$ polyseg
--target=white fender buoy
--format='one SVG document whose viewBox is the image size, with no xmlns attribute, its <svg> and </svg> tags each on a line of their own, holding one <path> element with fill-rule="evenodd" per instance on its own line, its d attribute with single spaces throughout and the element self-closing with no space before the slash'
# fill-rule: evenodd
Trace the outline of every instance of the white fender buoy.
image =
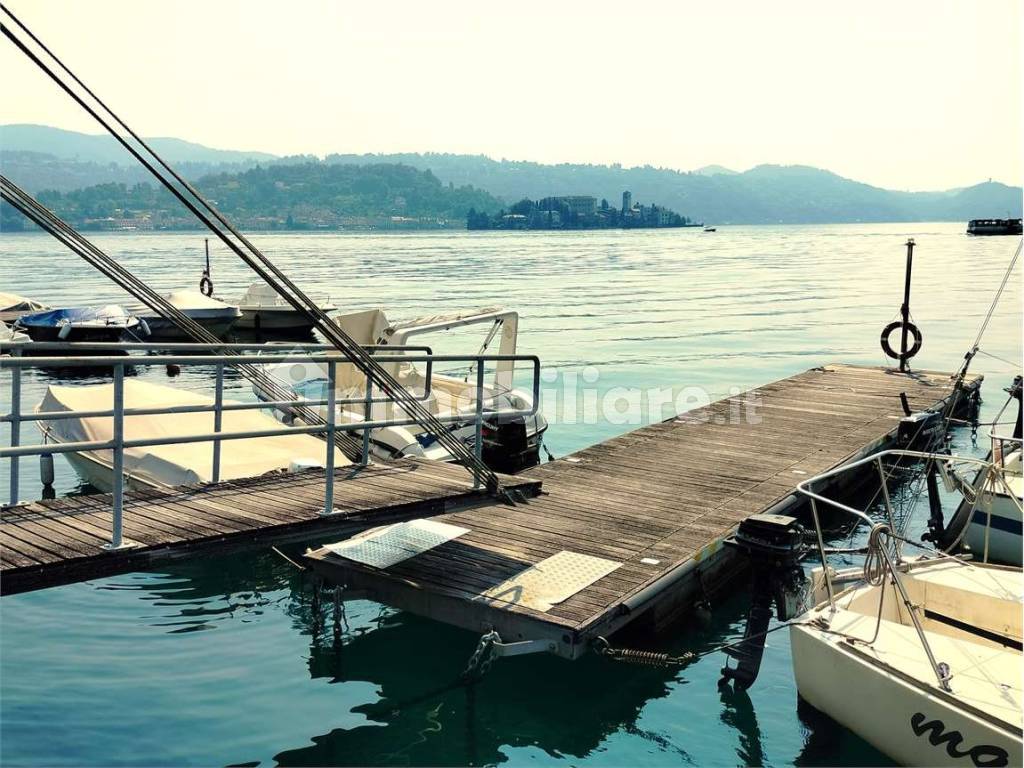
<svg viewBox="0 0 1024 768">
<path fill-rule="evenodd" d="M 58 333 L 58 338 L 63 341 L 67 339 L 71 332 L 72 326 L 70 322 L 65 322 L 61 327 Z"/>
<path fill-rule="evenodd" d="M 139 328 L 141 333 L 143 337 L 148 337 L 152 334 L 149 326 L 146 320 L 142 318 L 139 318 Z"/>
</svg>

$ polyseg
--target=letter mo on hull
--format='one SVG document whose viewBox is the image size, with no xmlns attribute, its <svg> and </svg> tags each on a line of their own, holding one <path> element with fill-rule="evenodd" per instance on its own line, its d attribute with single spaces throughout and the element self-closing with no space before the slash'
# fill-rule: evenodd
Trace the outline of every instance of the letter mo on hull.
<svg viewBox="0 0 1024 768">
<path fill-rule="evenodd" d="M 948 730 L 941 719 L 928 719 L 924 713 L 918 711 L 910 719 L 910 726 L 915 736 L 926 740 L 933 747 L 944 748 L 947 755 L 955 760 L 969 758 L 972 764 L 980 768 L 997 768 L 1009 765 L 1009 754 L 1006 750 L 996 745 L 986 744 L 978 744 L 971 746 L 964 744 L 964 738 L 958 730 Z"/>
</svg>

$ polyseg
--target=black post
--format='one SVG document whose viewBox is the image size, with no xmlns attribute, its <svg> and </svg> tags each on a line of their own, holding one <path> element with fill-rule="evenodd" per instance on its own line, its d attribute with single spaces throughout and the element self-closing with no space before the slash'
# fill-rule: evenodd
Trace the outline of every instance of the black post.
<svg viewBox="0 0 1024 768">
<path fill-rule="evenodd" d="M 901 310 L 902 323 L 901 338 L 900 361 L 899 370 L 904 373 L 907 364 L 906 355 L 908 347 L 909 307 L 911 284 L 913 251 L 915 243 L 911 237 L 906 243 L 907 251 L 904 298 Z"/>
</svg>

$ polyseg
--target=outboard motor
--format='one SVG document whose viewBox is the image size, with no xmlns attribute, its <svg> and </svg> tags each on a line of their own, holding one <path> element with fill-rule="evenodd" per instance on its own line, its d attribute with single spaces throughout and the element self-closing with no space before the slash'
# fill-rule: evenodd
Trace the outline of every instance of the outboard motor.
<svg viewBox="0 0 1024 768">
<path fill-rule="evenodd" d="M 733 680 L 737 688 L 747 690 L 756 680 L 763 655 L 768 627 L 774 602 L 779 621 L 785 621 L 800 612 L 805 578 L 798 561 L 805 550 L 803 528 L 794 517 L 764 513 L 749 517 L 740 523 L 736 534 L 725 541 L 726 545 L 742 550 L 750 560 L 752 596 L 744 638 L 738 645 L 727 648 L 724 652 L 738 662 L 736 667 L 723 666 L 720 686 Z"/>
<path fill-rule="evenodd" d="M 899 423 L 897 433 L 897 446 L 902 449 L 929 452 L 940 450 L 945 446 L 945 422 L 941 411 L 923 411 L 910 414 L 902 418 Z"/>
</svg>

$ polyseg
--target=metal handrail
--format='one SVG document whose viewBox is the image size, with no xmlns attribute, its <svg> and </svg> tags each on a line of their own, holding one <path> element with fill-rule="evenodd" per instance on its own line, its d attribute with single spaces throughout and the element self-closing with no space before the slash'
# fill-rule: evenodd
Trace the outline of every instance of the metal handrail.
<svg viewBox="0 0 1024 768">
<path fill-rule="evenodd" d="M 895 534 L 894 514 L 882 460 L 888 456 L 933 461 L 943 463 L 961 463 L 979 465 L 984 471 L 984 483 L 988 482 L 989 475 L 994 473 L 1006 482 L 1001 470 L 992 462 L 972 457 L 899 449 L 888 449 L 849 463 L 802 481 L 796 485 L 796 490 L 810 499 L 812 514 L 823 571 L 830 612 L 834 614 L 836 610 L 835 596 L 830 574 L 817 505 L 821 502 L 852 515 L 872 526 L 872 538 L 876 544 L 878 555 L 909 613 L 912 623 L 941 689 L 950 690 L 949 681 L 951 676 L 947 666 L 937 662 L 917 615 L 918 606 L 912 603 L 899 575 L 901 560 L 899 541 Z M 888 525 L 876 523 L 866 512 L 821 495 L 811 488 L 814 484 L 866 466 L 875 463 L 879 472 L 888 521 Z M 880 541 L 878 534 L 886 534 L 894 543 L 892 554 Z M 885 589 L 884 579 L 880 588 Z"/>
<path fill-rule="evenodd" d="M 319 354 L 320 349 L 334 349 L 325 345 L 303 345 L 310 351 L 297 354 L 295 345 L 290 345 L 291 355 L 251 355 L 225 354 L 221 344 L 109 344 L 31 343 L 33 351 L 42 347 L 66 350 L 90 348 L 141 350 L 183 348 L 188 352 L 206 350 L 208 354 L 161 355 L 160 364 L 217 366 L 214 405 L 124 408 L 124 371 L 140 363 L 135 355 L 58 357 L 23 357 L 24 344 L 3 342 L 0 349 L 13 348 L 13 356 L 0 358 L 0 369 L 12 372 L 11 413 L 0 415 L 0 423 L 11 423 L 10 447 L 0 449 L 0 459 L 10 459 L 10 504 L 19 503 L 19 457 L 85 451 L 113 450 L 112 536 L 108 548 L 117 549 L 124 546 L 123 529 L 124 451 L 129 448 L 207 442 L 213 442 L 212 482 L 219 482 L 220 452 L 222 441 L 301 434 L 326 434 L 325 514 L 333 514 L 335 432 L 363 432 L 362 466 L 369 463 L 370 432 L 380 428 L 415 425 L 420 422 L 410 417 L 370 418 L 373 404 L 394 402 L 390 397 L 373 398 L 373 374 L 367 374 L 364 398 L 336 398 L 337 366 L 346 362 L 336 354 Z M 374 355 L 379 363 L 427 363 L 426 398 L 434 363 L 473 363 L 477 368 L 475 413 L 457 413 L 437 417 L 442 424 L 468 422 L 475 425 L 477 459 L 482 459 L 482 429 L 485 418 L 529 417 L 538 413 L 540 393 L 540 358 L 534 355 L 435 355 L 426 347 L 376 345 L 372 348 L 400 352 L 394 355 Z M 109 367 L 113 369 L 113 408 L 100 410 L 23 413 L 21 405 L 21 374 L 24 368 Z M 327 399 L 305 399 L 223 403 L 223 381 L 225 365 L 277 362 L 315 362 L 327 367 Z M 532 370 L 532 406 L 526 409 L 492 408 L 484 412 L 484 364 L 497 362 L 528 363 Z M 326 424 L 228 432 L 222 431 L 222 412 L 298 405 L 327 405 Z M 113 418 L 114 437 L 110 440 L 21 445 L 20 424 L 29 421 L 48 423 L 66 418 Z M 213 412 L 215 431 L 188 435 L 128 440 L 124 438 L 124 417 Z M 363 421 L 337 423 L 336 406 L 362 403 Z M 480 488 L 483 479 L 474 472 L 474 488 Z M 408 354 L 413 350 L 427 350 L 427 354 Z M 254 345 L 231 345 L 248 349 Z"/>
</svg>

